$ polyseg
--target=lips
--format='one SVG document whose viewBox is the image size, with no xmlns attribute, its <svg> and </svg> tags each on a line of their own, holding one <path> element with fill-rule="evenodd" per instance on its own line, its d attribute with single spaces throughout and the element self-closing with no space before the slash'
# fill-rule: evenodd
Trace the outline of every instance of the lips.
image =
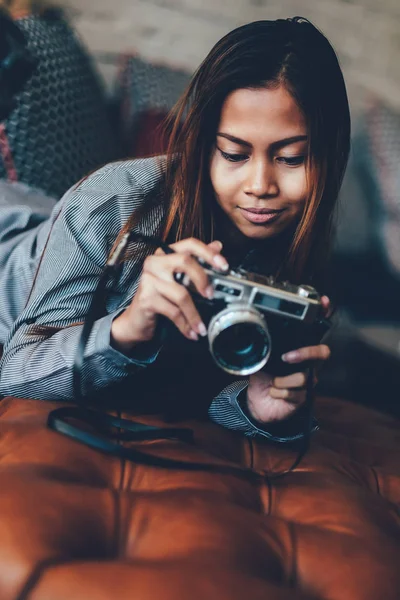
<svg viewBox="0 0 400 600">
<path fill-rule="evenodd" d="M 277 220 L 284 209 L 278 210 L 279 209 L 261 208 L 243 208 L 239 207 L 240 211 L 246 220 L 254 224 L 264 224 L 273 222 Z"/>
<path fill-rule="evenodd" d="M 247 212 L 253 213 L 256 214 L 276 214 L 282 212 L 282 209 L 259 208 L 247 208 L 241 207 L 241 209 Z"/>
</svg>

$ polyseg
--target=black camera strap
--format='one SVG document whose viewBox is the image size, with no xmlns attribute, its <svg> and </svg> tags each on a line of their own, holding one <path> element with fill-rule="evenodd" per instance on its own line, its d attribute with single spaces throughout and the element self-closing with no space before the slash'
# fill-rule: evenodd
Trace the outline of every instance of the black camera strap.
<svg viewBox="0 0 400 600">
<path fill-rule="evenodd" d="M 303 407 L 305 414 L 305 418 L 304 427 L 296 459 L 288 469 L 282 472 L 274 473 L 269 474 L 271 479 L 279 478 L 293 471 L 300 463 L 309 449 L 310 445 L 311 436 L 313 429 L 314 390 L 314 368 L 312 365 L 309 369 L 306 384 L 306 398 Z"/>
<path fill-rule="evenodd" d="M 203 471 L 234 475 L 246 479 L 257 480 L 265 475 L 254 470 L 227 464 L 201 463 L 170 459 L 143 452 L 136 448 L 124 446 L 120 442 L 138 442 L 146 440 L 161 440 L 174 439 L 189 444 L 193 444 L 193 431 L 187 428 L 155 427 L 128 419 L 123 419 L 87 406 L 82 388 L 82 371 L 86 346 L 95 321 L 103 314 L 108 284 L 114 279 L 120 260 L 130 240 L 141 241 L 163 249 L 167 253 L 174 252 L 170 247 L 155 237 L 130 232 L 125 234 L 109 259 L 101 275 L 91 301 L 82 329 L 75 357 L 73 369 L 73 382 L 74 396 L 77 406 L 68 406 L 55 409 L 49 413 L 47 423 L 49 428 L 106 454 L 126 459 L 141 464 L 163 468 L 197 471 Z M 290 468 L 282 473 L 268 474 L 271 478 L 283 476 L 298 466 L 308 449 L 312 426 L 313 386 L 313 371 L 311 368 L 307 383 L 307 403 L 309 416 L 296 460 Z"/>
</svg>

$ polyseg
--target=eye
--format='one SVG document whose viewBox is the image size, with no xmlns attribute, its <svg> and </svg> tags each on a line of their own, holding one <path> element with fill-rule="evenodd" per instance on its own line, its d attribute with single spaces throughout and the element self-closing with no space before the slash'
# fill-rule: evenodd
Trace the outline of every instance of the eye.
<svg viewBox="0 0 400 600">
<path fill-rule="evenodd" d="M 219 151 L 222 157 L 226 160 L 230 162 L 242 162 L 246 160 L 247 160 L 248 156 L 247 154 L 235 154 L 227 153 L 218 148 Z"/>
<path fill-rule="evenodd" d="M 298 166 L 304 163 L 305 161 L 305 155 L 299 155 L 297 156 L 285 157 L 281 156 L 276 159 L 278 163 L 284 164 L 291 167 Z"/>
</svg>

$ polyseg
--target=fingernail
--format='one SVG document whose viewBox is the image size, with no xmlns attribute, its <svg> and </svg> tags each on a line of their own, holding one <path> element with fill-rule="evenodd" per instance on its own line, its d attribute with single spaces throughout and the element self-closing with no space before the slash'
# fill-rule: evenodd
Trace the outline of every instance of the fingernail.
<svg viewBox="0 0 400 600">
<path fill-rule="evenodd" d="M 214 255 L 214 264 L 219 268 L 222 270 L 227 271 L 229 268 L 229 266 L 226 260 L 220 255 L 216 255 L 215 257 Z"/>
<path fill-rule="evenodd" d="M 205 337 L 207 334 L 207 329 L 204 323 L 202 321 L 197 327 L 199 334 L 203 337 Z"/>
<path fill-rule="evenodd" d="M 295 361 L 298 357 L 298 353 L 294 351 L 282 355 L 282 357 L 281 357 L 284 362 L 288 362 Z"/>
<path fill-rule="evenodd" d="M 189 334 L 190 338 L 195 341 L 199 341 L 197 340 L 199 339 L 197 333 L 195 331 L 191 330 Z"/>
<path fill-rule="evenodd" d="M 208 286 L 205 291 L 205 294 L 208 299 L 213 299 L 214 295 L 214 291 L 213 286 Z"/>
<path fill-rule="evenodd" d="M 189 286 L 191 282 L 189 276 L 185 274 L 182 280 L 182 285 L 185 287 L 189 287 Z"/>
<path fill-rule="evenodd" d="M 218 240 L 214 240 L 212 243 L 215 245 L 219 244 L 218 245 L 220 251 L 221 251 L 223 246 L 222 242 Z"/>
</svg>

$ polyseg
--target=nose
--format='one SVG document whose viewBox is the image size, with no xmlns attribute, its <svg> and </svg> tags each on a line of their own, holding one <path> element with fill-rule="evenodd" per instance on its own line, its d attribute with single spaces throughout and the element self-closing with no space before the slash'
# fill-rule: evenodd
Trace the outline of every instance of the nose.
<svg viewBox="0 0 400 600">
<path fill-rule="evenodd" d="M 244 190 L 246 194 L 254 196 L 258 198 L 278 196 L 279 190 L 275 174 L 274 167 L 266 157 L 265 158 L 250 161 L 248 165 L 248 174 L 245 182 L 245 186 Z"/>
</svg>

